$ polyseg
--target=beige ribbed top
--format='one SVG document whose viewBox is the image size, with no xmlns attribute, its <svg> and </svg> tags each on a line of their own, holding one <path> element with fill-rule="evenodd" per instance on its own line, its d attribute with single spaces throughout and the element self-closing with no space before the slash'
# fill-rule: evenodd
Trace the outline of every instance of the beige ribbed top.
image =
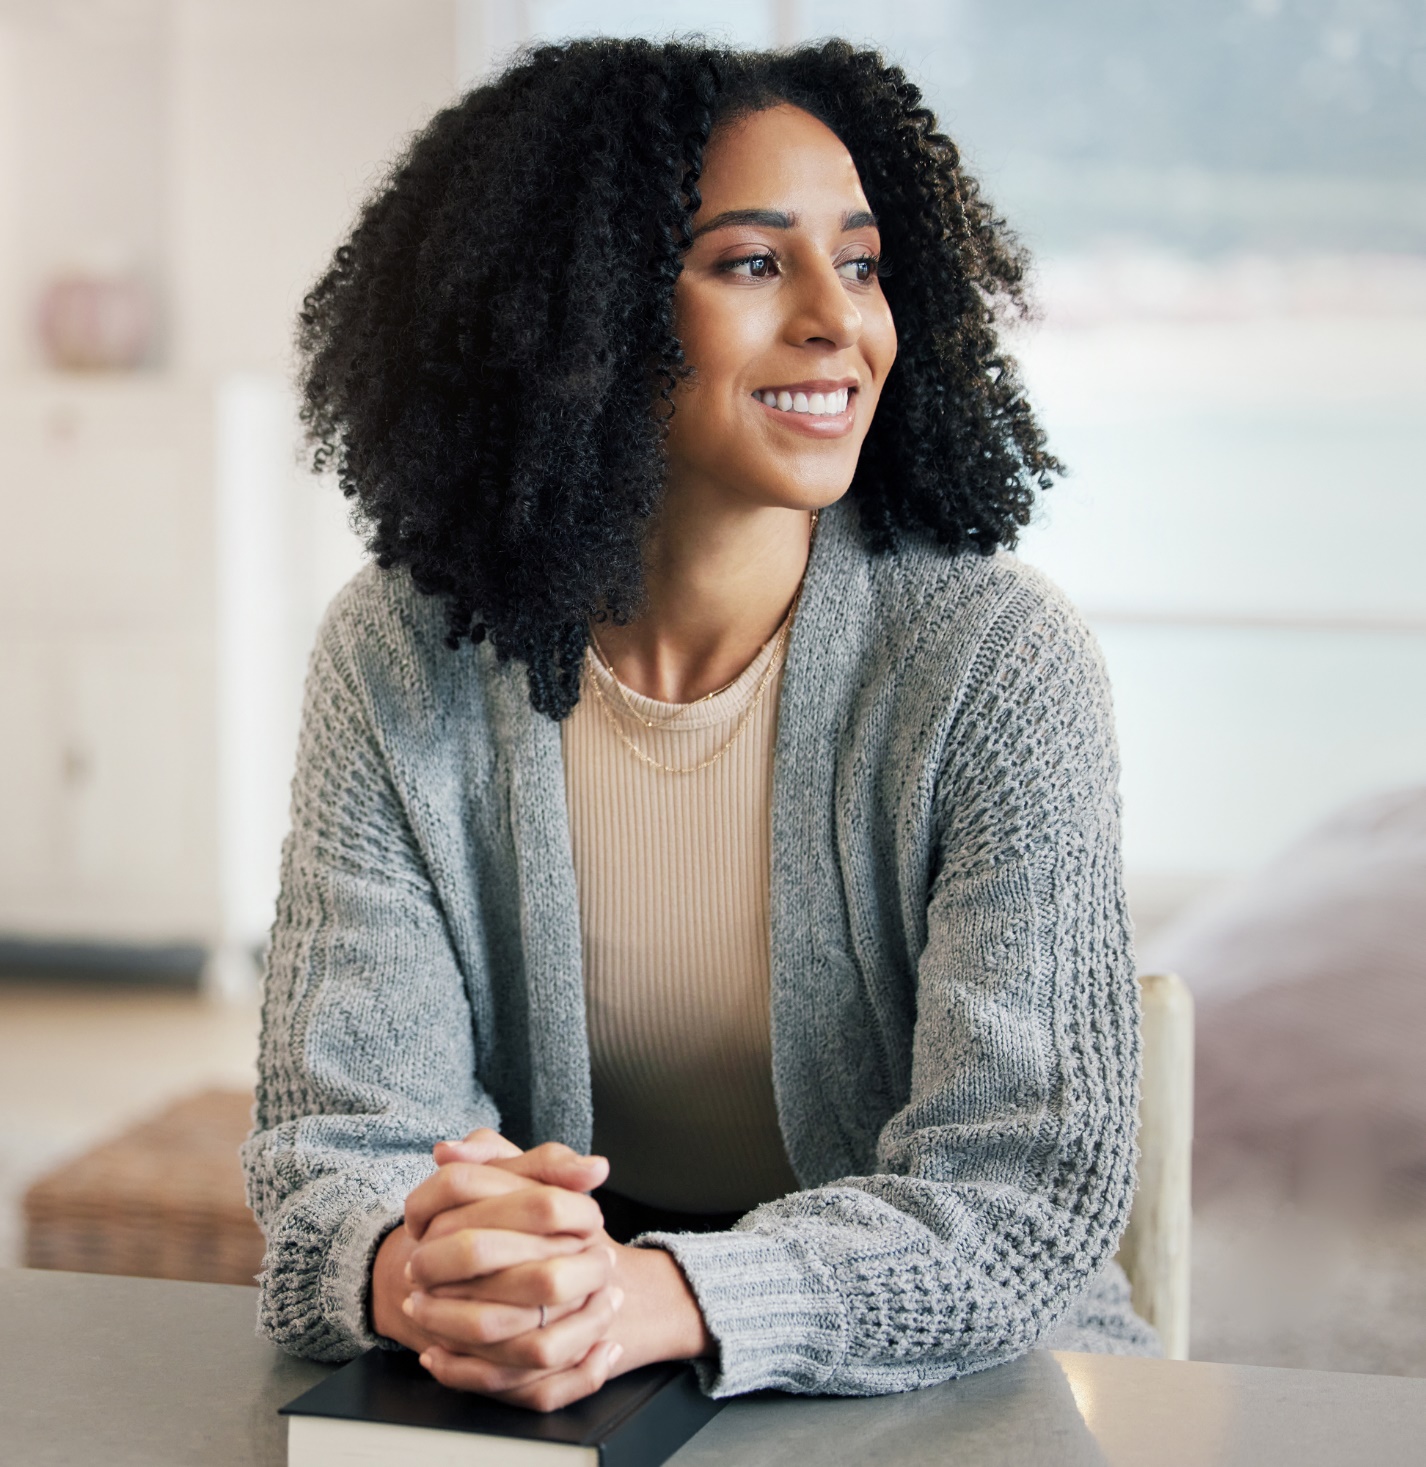
<svg viewBox="0 0 1426 1467">
<path fill-rule="evenodd" d="M 703 703 L 676 706 L 622 690 L 640 716 L 671 725 L 650 730 L 628 713 L 608 670 L 592 654 L 586 661 L 584 695 L 562 727 L 564 769 L 579 898 L 592 1077 L 595 1151 L 611 1159 L 610 1187 L 652 1205 L 702 1212 L 742 1210 L 797 1189 L 778 1126 L 772 1087 L 769 1006 L 769 858 L 771 777 L 782 655 L 775 637 L 732 685 Z M 735 744 L 708 769 L 676 776 L 645 765 L 620 741 L 588 680 L 599 678 L 606 707 L 637 746 L 665 766 L 696 765 L 722 748 L 744 714 L 773 655 L 779 657 L 760 701 Z"/>
</svg>

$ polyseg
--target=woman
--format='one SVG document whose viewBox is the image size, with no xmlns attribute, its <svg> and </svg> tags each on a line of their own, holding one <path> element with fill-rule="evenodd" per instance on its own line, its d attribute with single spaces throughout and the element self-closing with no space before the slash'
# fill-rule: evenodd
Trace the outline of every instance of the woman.
<svg viewBox="0 0 1426 1467">
<path fill-rule="evenodd" d="M 306 423 L 370 529 L 376 560 L 332 606 L 314 654 L 267 986 L 257 1128 L 245 1151 L 251 1199 L 269 1237 L 261 1317 L 273 1339 L 312 1358 L 341 1359 L 376 1341 L 409 1345 L 441 1382 L 548 1410 L 647 1360 L 693 1357 L 715 1395 L 765 1388 L 858 1394 L 905 1390 L 1004 1361 L 1044 1339 L 1100 1350 L 1152 1351 L 1112 1257 L 1132 1199 L 1138 999 L 1120 881 L 1115 758 L 1104 674 L 1088 633 L 1044 579 L 1004 554 L 1054 463 L 993 327 L 1021 299 L 1022 259 L 901 72 L 840 43 L 774 56 L 609 40 L 542 49 L 432 122 L 361 217 L 302 314 Z"/>
</svg>

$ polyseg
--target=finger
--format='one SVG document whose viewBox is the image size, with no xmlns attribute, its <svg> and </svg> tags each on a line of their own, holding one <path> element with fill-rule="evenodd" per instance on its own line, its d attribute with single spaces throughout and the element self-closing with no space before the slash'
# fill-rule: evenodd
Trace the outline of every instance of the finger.
<svg viewBox="0 0 1426 1467">
<path fill-rule="evenodd" d="M 505 1304 L 501 1301 L 482 1299 L 470 1292 L 477 1284 L 468 1284 L 443 1285 L 427 1291 L 412 1291 L 428 1298 L 461 1300 L 511 1311 L 518 1311 L 520 1322 L 519 1329 L 508 1331 L 507 1335 L 542 1326 L 538 1306 Z M 546 1306 L 544 1320 L 545 1326 L 581 1307 L 586 1302 L 584 1298 L 577 1298 L 566 1303 Z"/>
<path fill-rule="evenodd" d="M 565 1187 L 577 1191 L 589 1191 L 603 1184 L 609 1176 L 609 1162 L 602 1156 L 582 1156 L 560 1143 L 547 1143 L 512 1157 L 502 1158 L 492 1163 L 501 1169 L 545 1184 Z"/>
<path fill-rule="evenodd" d="M 604 1288 L 592 1295 L 579 1307 L 555 1322 L 477 1348 L 474 1352 L 487 1361 L 514 1369 L 541 1371 L 568 1369 L 581 1360 L 592 1346 L 607 1335 L 623 1302 L 623 1290 L 616 1288 Z"/>
<path fill-rule="evenodd" d="M 533 1258 L 576 1252 L 597 1240 L 610 1248 L 599 1207 L 586 1195 L 530 1184 L 516 1192 L 449 1209 L 428 1222 L 406 1265 L 406 1279 L 429 1287 L 469 1279 Z M 546 1241 L 520 1245 L 509 1239 L 476 1241 L 468 1235 L 492 1232 L 526 1233 Z M 521 1246 L 526 1250 L 523 1259 L 517 1255 Z M 422 1254 L 427 1247 L 435 1251 Z"/>
<path fill-rule="evenodd" d="M 435 1173 L 417 1186 L 407 1197 L 404 1220 L 408 1233 L 418 1240 L 433 1217 L 450 1208 L 528 1188 L 531 1183 L 509 1172 L 490 1165 L 466 1163 L 457 1163 L 439 1167 Z"/>
<path fill-rule="evenodd" d="M 479 1235 L 470 1242 L 470 1259 L 474 1267 L 465 1277 L 472 1279 L 513 1267 L 578 1252 L 589 1244 L 581 1236 L 566 1234 L 544 1235 L 509 1229 L 479 1227 L 481 1212 L 479 1207 L 468 1207 L 441 1214 L 428 1227 L 422 1247 L 426 1247 L 441 1239 L 463 1232 Z M 407 1275 L 411 1282 L 434 1282 L 418 1278 L 413 1270 Z"/>
<path fill-rule="evenodd" d="M 538 1306 L 481 1298 L 470 1293 L 472 1285 L 456 1285 L 427 1290 L 413 1290 L 402 1303 L 402 1308 L 413 1322 L 458 1350 L 489 1354 L 483 1347 L 533 1331 L 545 1329 L 584 1308 L 591 1296 L 581 1295 L 560 1303 Z"/>
<path fill-rule="evenodd" d="M 406 1266 L 406 1278 L 415 1286 L 426 1288 L 477 1280 L 539 1259 L 538 1253 L 545 1250 L 551 1263 L 561 1256 L 577 1256 L 588 1249 L 588 1235 L 573 1233 L 578 1212 L 573 1203 L 593 1204 L 579 1194 L 561 1193 L 569 1202 L 558 1205 L 568 1216 L 568 1225 L 551 1236 L 543 1231 L 549 1215 L 543 1211 L 533 1220 L 528 1209 L 518 1210 L 511 1206 L 500 1208 L 497 1201 L 464 1211 L 492 1226 L 465 1227 L 449 1233 L 431 1231 L 412 1251 Z M 531 1234 L 532 1241 L 525 1244 L 497 1234 Z M 558 1301 L 546 1297 L 520 1298 L 509 1302 L 549 1303 Z M 612 1246 L 605 1244 L 593 1250 L 612 1258 Z M 552 1245 L 542 1251 L 539 1245 L 542 1240 Z M 523 1247 L 525 1258 L 517 1256 Z"/>
<path fill-rule="evenodd" d="M 602 1236 L 602 1230 L 582 1230 L 565 1233 L 536 1233 L 525 1227 L 510 1228 L 506 1225 L 512 1217 L 523 1219 L 529 1216 L 529 1210 L 493 1207 L 490 1200 L 453 1207 L 437 1214 L 427 1225 L 421 1240 L 427 1242 L 467 1229 L 519 1231 L 544 1240 L 540 1245 L 532 1245 L 531 1257 L 542 1257 L 576 1251 L 589 1245 L 595 1236 Z M 573 1216 L 577 1221 L 582 1214 L 574 1212 Z M 511 1259 L 512 1263 L 526 1259 Z"/>
<path fill-rule="evenodd" d="M 623 1346 L 607 1341 L 596 1345 L 580 1363 L 571 1369 L 544 1376 L 531 1383 L 503 1392 L 498 1399 L 536 1411 L 547 1412 L 559 1409 L 598 1391 L 614 1371 L 623 1352 Z"/>
<path fill-rule="evenodd" d="M 438 1164 L 456 1160 L 483 1164 L 498 1159 L 508 1159 L 521 1155 L 521 1149 L 491 1127 L 483 1127 L 472 1131 L 460 1140 L 444 1140 L 436 1143 L 434 1150 Z M 443 1156 L 443 1150 L 452 1154 Z"/>
<path fill-rule="evenodd" d="M 613 1253 L 609 1248 L 597 1247 L 571 1255 L 519 1265 L 472 1280 L 469 1285 L 470 1297 L 507 1304 L 533 1307 L 558 1305 L 585 1298 L 613 1282 Z"/>
<path fill-rule="evenodd" d="M 440 1343 L 432 1343 L 420 1353 L 420 1363 L 439 1382 L 452 1388 L 494 1396 L 520 1385 L 531 1385 L 547 1372 L 513 1370 L 486 1360 L 481 1356 L 449 1349 Z"/>
<path fill-rule="evenodd" d="M 540 1327 L 539 1310 L 487 1302 L 452 1299 L 415 1290 L 403 1303 L 403 1310 L 418 1327 L 443 1347 L 460 1354 L 470 1354 Z"/>
<path fill-rule="evenodd" d="M 459 1213 L 459 1223 L 467 1228 L 512 1230 L 544 1235 L 569 1234 L 578 1236 L 586 1242 L 602 1233 L 603 1217 L 598 1204 L 585 1194 L 562 1188 L 526 1183 L 517 1186 L 515 1190 L 462 1204 L 454 1203 L 443 1212 Z M 419 1241 L 423 1245 L 462 1228 L 455 1225 L 455 1219 L 434 1230 L 434 1218 L 427 1222 Z"/>
<path fill-rule="evenodd" d="M 583 1360 L 566 1370 L 551 1372 L 520 1372 L 498 1367 L 476 1357 L 456 1355 L 434 1345 L 420 1356 L 421 1363 L 438 1381 L 453 1388 L 478 1392 L 525 1408 L 543 1412 L 554 1410 L 594 1393 L 605 1383 L 623 1355 L 623 1347 L 611 1341 L 596 1343 Z"/>
<path fill-rule="evenodd" d="M 422 1293 L 409 1296 L 407 1314 L 434 1342 L 456 1354 L 471 1355 L 515 1371 L 543 1371 L 568 1368 L 577 1362 L 597 1340 L 606 1335 L 623 1301 L 623 1290 L 606 1289 L 547 1316 L 542 1326 L 539 1311 L 511 1308 L 505 1305 L 443 1299 Z"/>
<path fill-rule="evenodd" d="M 609 1164 L 606 1158 L 580 1155 L 561 1143 L 547 1143 L 528 1152 L 521 1152 L 517 1149 L 496 1154 L 487 1143 L 441 1141 L 434 1148 L 435 1159 L 439 1165 L 460 1162 L 494 1165 L 512 1174 L 578 1191 L 588 1191 L 603 1184 L 609 1176 Z"/>
<path fill-rule="evenodd" d="M 464 1344 L 454 1350 L 441 1340 L 435 1342 L 445 1353 L 476 1364 L 466 1370 L 444 1361 L 445 1370 L 468 1382 L 460 1387 L 489 1395 L 526 1385 L 549 1373 L 574 1369 L 607 1335 L 624 1300 L 623 1289 L 600 1289 L 599 1293 L 560 1322 L 543 1329 L 532 1329 L 505 1341 Z M 440 1380 L 447 1376 L 434 1372 Z"/>
</svg>

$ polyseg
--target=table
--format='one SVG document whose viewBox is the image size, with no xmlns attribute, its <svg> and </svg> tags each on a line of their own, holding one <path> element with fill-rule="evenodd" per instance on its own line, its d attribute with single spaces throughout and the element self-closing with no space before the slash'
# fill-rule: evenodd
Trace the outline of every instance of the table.
<svg viewBox="0 0 1426 1467">
<path fill-rule="evenodd" d="M 1246 1467 L 1338 1467 L 1352 1462 L 1387 1467 L 1426 1462 L 1426 1380 L 1038 1352 L 1003 1367 L 908 1395 L 861 1400 L 758 1396 L 733 1403 L 671 1460 L 678 1467 L 860 1467 L 870 1461 L 903 1467 Z M 330 1369 L 286 1356 L 254 1335 L 255 1291 L 250 1288 L 38 1271 L 0 1271 L 0 1462 L 40 1467 L 283 1467 L 286 1429 L 275 1410 Z"/>
</svg>

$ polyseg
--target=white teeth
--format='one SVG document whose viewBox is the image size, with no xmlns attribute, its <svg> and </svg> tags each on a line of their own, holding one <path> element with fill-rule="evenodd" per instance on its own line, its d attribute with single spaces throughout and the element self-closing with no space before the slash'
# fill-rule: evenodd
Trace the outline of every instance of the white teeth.
<svg viewBox="0 0 1426 1467">
<path fill-rule="evenodd" d="M 815 392 L 811 393 L 765 390 L 754 392 L 753 396 L 765 405 L 786 412 L 796 412 L 801 414 L 835 416 L 844 413 L 847 409 L 849 398 L 849 389 L 844 388 L 828 393 Z"/>
</svg>

